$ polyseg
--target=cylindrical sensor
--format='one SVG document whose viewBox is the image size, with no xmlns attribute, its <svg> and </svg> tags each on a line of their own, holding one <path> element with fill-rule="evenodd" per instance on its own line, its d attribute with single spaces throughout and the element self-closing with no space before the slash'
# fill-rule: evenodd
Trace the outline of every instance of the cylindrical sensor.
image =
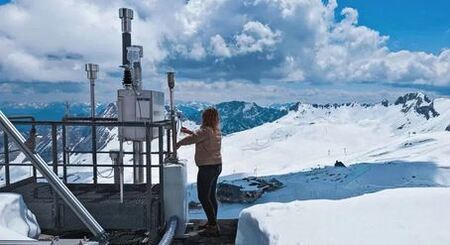
<svg viewBox="0 0 450 245">
<path fill-rule="evenodd" d="M 99 70 L 99 66 L 97 64 L 93 64 L 89 63 L 90 64 L 85 64 L 85 70 L 87 73 L 87 79 L 92 80 L 98 79 L 97 78 L 97 74 Z"/>
<path fill-rule="evenodd" d="M 119 11 L 119 17 L 121 18 L 122 22 L 122 32 L 125 33 L 130 33 L 132 29 L 131 28 L 131 21 L 133 18 L 133 10 L 126 8 L 120 8 Z"/>
<path fill-rule="evenodd" d="M 170 89 L 173 89 L 175 85 L 175 73 L 173 72 L 167 72 L 167 77 L 168 85 Z"/>
</svg>

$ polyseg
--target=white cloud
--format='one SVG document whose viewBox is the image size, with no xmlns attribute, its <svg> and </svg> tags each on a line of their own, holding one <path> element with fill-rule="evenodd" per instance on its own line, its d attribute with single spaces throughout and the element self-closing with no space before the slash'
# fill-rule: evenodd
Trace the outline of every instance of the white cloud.
<svg viewBox="0 0 450 245">
<path fill-rule="evenodd" d="M 358 10 L 344 7 L 340 14 L 342 18 L 334 17 L 338 2 L 330 0 L 325 4 L 322 0 L 213 0 L 209 1 L 197 0 L 160 0 L 145 1 L 109 0 L 89 1 L 85 0 L 19 0 L 0 6 L 0 80 L 84 81 L 85 75 L 81 65 L 87 62 L 99 63 L 102 72 L 101 76 L 104 81 L 119 80 L 108 75 L 120 71 L 120 21 L 118 17 L 118 7 L 129 7 L 135 9 L 135 18 L 133 22 L 133 43 L 144 45 L 144 80 L 155 80 L 165 67 L 176 63 L 180 78 L 193 69 L 192 61 L 208 81 L 228 81 L 236 86 L 235 81 L 245 79 L 261 83 L 245 88 L 264 94 L 259 88 L 277 81 L 313 81 L 340 83 L 367 81 L 374 81 L 410 84 L 450 85 L 450 49 L 443 49 L 439 55 L 405 50 L 394 52 L 388 49 L 388 36 L 358 23 Z M 242 92 L 232 96 L 244 96 Z M 215 59 L 221 62 L 210 62 Z"/>
<path fill-rule="evenodd" d="M 274 48 L 277 43 L 281 41 L 281 35 L 280 31 L 272 31 L 270 27 L 261 23 L 257 21 L 249 21 L 244 25 L 241 33 L 235 36 L 237 51 L 238 54 L 243 54 L 255 52 L 262 52 L 266 50 L 270 50 Z"/>
<path fill-rule="evenodd" d="M 239 100 L 253 101 L 260 103 L 272 103 L 280 99 L 279 96 L 282 95 L 285 101 L 294 101 L 298 99 L 298 94 L 283 87 L 275 85 L 269 85 L 255 84 L 249 81 L 241 80 L 207 82 L 196 80 L 191 80 L 187 81 L 179 82 L 176 88 L 176 95 L 186 101 L 208 101 L 214 103 L 225 101 L 236 100 L 236 94 L 240 94 Z"/>
<path fill-rule="evenodd" d="M 225 41 L 219 34 L 216 35 L 210 38 L 210 42 L 211 50 L 212 54 L 219 57 L 229 57 L 231 56 L 231 52 L 227 45 Z"/>
</svg>

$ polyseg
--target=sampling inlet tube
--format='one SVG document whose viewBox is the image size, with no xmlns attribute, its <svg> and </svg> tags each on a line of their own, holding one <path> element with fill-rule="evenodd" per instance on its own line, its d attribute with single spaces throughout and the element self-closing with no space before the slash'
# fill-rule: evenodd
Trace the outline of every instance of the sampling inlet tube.
<svg viewBox="0 0 450 245">
<path fill-rule="evenodd" d="M 168 227 L 160 242 L 159 241 L 159 245 L 168 245 L 172 244 L 172 241 L 175 235 L 176 229 L 177 228 L 178 220 L 176 216 L 172 216 L 168 224 Z"/>
<path fill-rule="evenodd" d="M 39 154 L 33 152 L 24 144 L 25 140 L 23 136 L 19 132 L 4 114 L 0 110 L 0 126 L 4 131 L 4 132 L 10 136 L 19 148 L 32 163 L 46 179 L 52 188 L 71 209 L 83 223 L 96 237 L 101 242 L 106 242 L 108 239 L 108 234 L 69 189 L 49 167 Z"/>
<path fill-rule="evenodd" d="M 127 59 L 127 47 L 131 47 L 131 36 L 132 26 L 131 22 L 133 18 L 133 10 L 126 8 L 120 8 L 119 11 L 119 16 L 121 20 L 122 34 L 122 65 L 128 65 L 129 63 Z"/>
</svg>

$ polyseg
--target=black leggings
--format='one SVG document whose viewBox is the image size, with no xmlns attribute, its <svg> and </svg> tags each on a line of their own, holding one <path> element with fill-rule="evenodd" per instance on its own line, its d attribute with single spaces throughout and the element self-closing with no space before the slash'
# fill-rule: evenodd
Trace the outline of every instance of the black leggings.
<svg viewBox="0 0 450 245">
<path fill-rule="evenodd" d="M 199 166 L 199 169 L 197 177 L 197 188 L 199 201 L 200 201 L 208 219 L 208 224 L 215 225 L 217 221 L 218 203 L 217 204 L 216 193 L 217 181 L 220 174 L 222 170 L 222 164 L 214 165 Z"/>
</svg>

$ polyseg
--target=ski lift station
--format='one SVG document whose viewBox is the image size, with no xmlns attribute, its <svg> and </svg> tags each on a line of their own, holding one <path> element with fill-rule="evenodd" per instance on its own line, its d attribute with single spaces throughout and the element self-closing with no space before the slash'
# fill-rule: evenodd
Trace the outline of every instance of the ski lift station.
<svg viewBox="0 0 450 245">
<path fill-rule="evenodd" d="M 178 159 L 175 146 L 177 135 L 177 118 L 174 107 L 173 91 L 175 84 L 175 74 L 171 72 L 166 73 L 170 94 L 170 113 L 166 113 L 164 102 L 164 92 L 143 89 L 141 60 L 143 53 L 143 46 L 133 45 L 131 36 L 133 13 L 132 9 L 122 8 L 118 11 L 122 27 L 122 56 L 121 67 L 123 71 L 122 88 L 117 90 L 118 118 L 96 117 L 94 88 L 99 66 L 95 64 L 85 64 L 85 70 L 90 83 L 91 113 L 90 117 L 65 117 L 60 121 L 39 121 L 30 116 L 16 116 L 6 117 L 0 110 L 0 129 L 4 138 L 3 160 L 0 164 L 5 178 L 4 185 L 0 186 L 0 192 L 14 192 L 22 195 L 27 206 L 35 215 L 43 233 L 60 237 L 59 243 L 36 241 L 37 244 L 182 244 L 189 240 L 187 233 L 193 226 L 188 217 L 186 166 Z M 78 151 L 68 146 L 67 136 L 74 127 L 85 127 L 91 130 L 92 146 L 90 151 Z M 36 127 L 46 127 L 51 133 L 51 162 L 46 162 L 35 150 Z M 118 149 L 102 151 L 97 144 L 98 131 L 107 128 L 118 128 Z M 11 177 L 12 168 L 27 166 L 33 170 L 32 176 L 15 182 Z M 74 172 L 76 168 L 82 168 L 85 175 L 87 169 L 90 177 L 87 183 L 69 180 L 69 173 Z M 15 163 L 10 161 L 11 144 L 15 146 L 29 161 L 23 163 Z M 90 160 L 82 163 L 70 164 L 70 158 L 75 154 L 84 154 L 89 156 Z M 109 182 L 100 181 L 99 169 L 111 168 L 111 178 Z M 18 131 L 17 127 L 27 127 L 32 129 L 27 139 Z M 124 172 L 133 172 L 132 183 L 125 181 Z M 102 154 L 108 156 L 109 162 L 99 162 L 97 157 Z M 123 160 L 127 155 L 132 155 L 132 164 Z M 123 149 L 124 144 L 132 144 L 132 151 Z M 85 237 L 90 239 L 89 243 L 81 240 Z M 22 244 L 34 244 L 28 241 Z M 204 240 L 202 244 L 211 244 Z"/>
</svg>

